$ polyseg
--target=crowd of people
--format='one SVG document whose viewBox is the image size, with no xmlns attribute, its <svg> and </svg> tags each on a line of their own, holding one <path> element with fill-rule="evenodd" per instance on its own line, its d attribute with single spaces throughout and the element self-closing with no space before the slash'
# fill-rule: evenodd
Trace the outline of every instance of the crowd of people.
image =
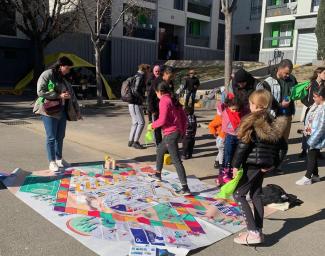
<svg viewBox="0 0 325 256">
<path fill-rule="evenodd" d="M 210 132 L 216 139 L 216 156 L 214 167 L 219 170 L 216 181 L 218 187 L 234 179 L 239 169 L 243 169 L 243 175 L 234 193 L 234 198 L 239 204 L 247 225 L 247 231 L 240 234 L 234 241 L 240 244 L 257 244 L 263 242 L 263 206 L 261 197 L 262 185 L 265 173 L 283 168 L 281 164 L 287 155 L 292 118 L 295 113 L 295 103 L 290 99 L 292 90 L 297 84 L 296 78 L 292 75 L 293 65 L 290 60 L 284 59 L 279 64 L 274 73 L 263 81 L 259 81 L 242 68 L 233 72 L 231 84 L 226 86 L 216 107 L 216 115 L 209 125 Z M 131 84 L 132 96 L 127 103 L 132 122 L 127 146 L 137 149 L 145 148 L 140 142 L 141 135 L 145 127 L 144 105 L 147 105 L 148 123 L 147 130 L 154 133 L 154 141 L 157 148 L 156 165 L 156 173 L 152 175 L 153 179 L 161 182 L 164 156 L 168 152 L 176 169 L 182 188 L 176 193 L 187 196 L 191 193 L 187 183 L 186 172 L 182 160 L 192 159 L 197 127 L 197 123 L 194 111 L 196 92 L 201 84 L 193 69 L 189 71 L 184 83 L 186 93 L 184 107 L 175 93 L 173 78 L 173 69 L 169 67 L 161 68 L 158 64 L 151 69 L 148 64 L 140 64 Z M 73 64 L 67 57 L 61 57 L 53 68 L 45 71 L 38 80 L 37 91 L 39 98 L 36 102 L 34 112 L 41 115 L 46 132 L 49 169 L 55 172 L 69 164 L 62 158 L 63 142 L 67 120 L 75 121 L 82 118 L 75 95 L 70 84 L 65 78 Z M 307 109 L 304 120 L 303 139 L 301 156 L 307 156 L 307 170 L 305 176 L 297 181 L 296 185 L 308 185 L 320 180 L 318 170 L 318 158 L 321 157 L 320 150 L 325 147 L 325 68 L 321 67 L 316 69 L 307 88 L 307 95 L 300 99 Z M 245 196 L 249 193 L 252 200 L 253 212 Z M 183 146 L 182 154 L 179 148 L 180 141 Z"/>
</svg>

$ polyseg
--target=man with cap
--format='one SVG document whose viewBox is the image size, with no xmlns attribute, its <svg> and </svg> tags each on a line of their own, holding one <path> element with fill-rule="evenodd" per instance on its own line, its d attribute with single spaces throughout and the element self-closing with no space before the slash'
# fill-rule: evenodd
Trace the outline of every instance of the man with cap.
<svg viewBox="0 0 325 256">
<path fill-rule="evenodd" d="M 249 100 L 248 100 L 250 95 L 255 89 L 258 82 L 252 75 L 242 68 L 241 68 L 234 74 L 234 78 L 233 93 L 237 99 L 242 105 L 241 114 L 241 118 L 250 112 L 249 107 Z"/>
</svg>

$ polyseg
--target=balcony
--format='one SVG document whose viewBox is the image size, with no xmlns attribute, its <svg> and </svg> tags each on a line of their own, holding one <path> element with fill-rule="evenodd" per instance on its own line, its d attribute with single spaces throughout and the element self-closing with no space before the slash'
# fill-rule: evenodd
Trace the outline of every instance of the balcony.
<svg viewBox="0 0 325 256">
<path fill-rule="evenodd" d="M 146 27 L 143 25 L 142 27 L 138 26 L 139 27 L 134 27 L 132 28 L 128 26 L 124 26 L 123 29 L 123 35 L 126 36 L 138 38 L 153 40 L 155 40 L 156 36 L 156 28 L 151 26 Z"/>
<path fill-rule="evenodd" d="M 291 15 L 296 14 L 297 10 L 297 2 L 292 2 L 286 3 L 282 0 L 277 2 L 279 3 L 275 5 L 274 6 L 273 1 L 268 1 L 268 4 L 266 8 L 266 17 L 270 17 L 287 15 Z"/>
<path fill-rule="evenodd" d="M 293 36 L 281 36 L 279 37 L 268 37 L 264 38 L 263 43 L 263 48 L 266 49 L 272 48 L 287 47 L 292 47 L 293 40 Z"/>
<path fill-rule="evenodd" d="M 190 12 L 206 16 L 211 16 L 211 4 L 208 3 L 208 2 L 201 0 L 188 0 L 188 6 L 187 11 Z"/>
<path fill-rule="evenodd" d="M 186 44 L 189 45 L 203 47 L 209 47 L 210 38 L 209 37 L 201 36 L 188 35 L 186 38 Z"/>
</svg>

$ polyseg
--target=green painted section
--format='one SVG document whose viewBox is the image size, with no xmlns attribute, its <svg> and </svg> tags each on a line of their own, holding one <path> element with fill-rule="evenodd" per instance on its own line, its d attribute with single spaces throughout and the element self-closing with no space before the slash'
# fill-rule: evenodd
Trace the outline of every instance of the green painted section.
<svg viewBox="0 0 325 256">
<path fill-rule="evenodd" d="M 20 191 L 23 192 L 36 194 L 43 195 L 56 196 L 59 186 L 60 182 L 61 181 L 52 177 L 42 177 L 30 175 L 31 176 L 27 176 L 25 180 L 23 185 L 20 187 Z"/>
</svg>

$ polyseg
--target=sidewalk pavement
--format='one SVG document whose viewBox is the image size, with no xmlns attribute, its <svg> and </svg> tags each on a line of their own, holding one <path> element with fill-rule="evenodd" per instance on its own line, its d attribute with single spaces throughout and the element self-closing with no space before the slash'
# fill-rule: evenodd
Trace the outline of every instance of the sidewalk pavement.
<svg viewBox="0 0 325 256">
<path fill-rule="evenodd" d="M 288 192 L 296 195 L 305 202 L 302 206 L 290 210 L 286 212 L 278 212 L 267 218 L 265 222 L 266 244 L 256 249 L 249 247 L 234 245 L 230 237 L 206 248 L 196 250 L 193 255 L 308 255 L 321 255 L 325 252 L 323 239 L 325 227 L 325 210 L 324 180 L 311 186 L 299 187 L 295 185 L 295 181 L 303 175 L 305 170 L 305 160 L 300 161 L 297 157 L 300 151 L 300 140 L 296 130 L 302 126 L 294 121 L 291 132 L 288 161 L 285 166 L 286 171 L 283 175 L 266 177 L 264 184 L 274 183 L 280 185 Z M 64 146 L 64 154 L 66 159 L 72 162 L 82 162 L 103 160 L 104 154 L 108 153 L 115 158 L 130 158 L 140 161 L 155 162 L 155 147 L 150 147 L 144 150 L 138 150 L 127 147 L 127 141 L 130 125 L 130 118 L 126 107 L 122 102 L 115 105 L 101 108 L 89 107 L 83 109 L 84 120 L 68 124 L 67 133 Z M 0 194 L 2 209 L 0 213 L 0 230 L 3 235 L 0 241 L 0 255 L 94 255 L 86 248 L 48 222 L 5 190 L 1 190 Z M 44 132 L 41 121 L 31 113 L 31 106 L 29 101 L 3 100 L 0 96 L 0 130 L 2 146 L 0 150 L 0 171 L 11 171 L 17 167 L 27 170 L 39 170 L 47 168 Z M 207 128 L 199 128 L 194 155 L 194 159 L 184 161 L 185 167 L 188 175 L 193 174 L 205 181 L 213 184 L 216 172 L 213 168 L 215 156 L 215 141 L 208 133 Z M 213 117 L 214 111 L 197 111 L 198 120 L 201 124 L 209 122 Z M 9 122 L 14 120 L 24 121 L 28 124 L 9 125 L 2 122 Z M 320 170 L 321 177 L 325 169 L 323 160 Z M 171 165 L 164 168 L 174 170 Z M 294 120 L 299 119 L 298 114 Z"/>
</svg>

